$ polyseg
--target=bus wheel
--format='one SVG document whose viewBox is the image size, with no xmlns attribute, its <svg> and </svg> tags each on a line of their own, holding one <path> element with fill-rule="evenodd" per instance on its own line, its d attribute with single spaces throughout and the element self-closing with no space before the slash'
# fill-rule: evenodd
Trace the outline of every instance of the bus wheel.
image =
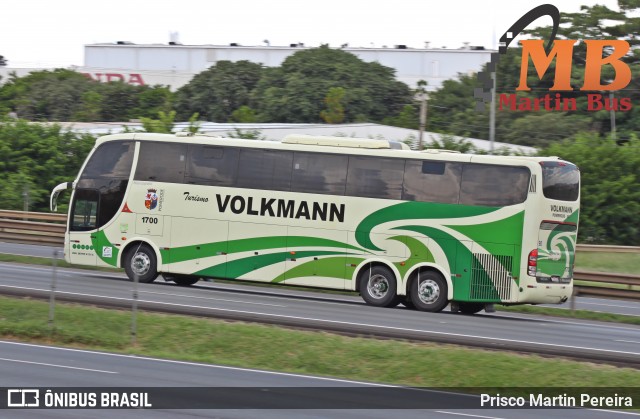
<svg viewBox="0 0 640 419">
<path fill-rule="evenodd" d="M 476 303 L 464 302 L 460 302 L 459 305 L 459 311 L 464 314 L 475 314 L 479 312 L 484 309 L 485 305 L 484 303 Z"/>
<path fill-rule="evenodd" d="M 428 271 L 424 273 L 420 273 L 416 279 L 412 281 L 411 285 L 410 294 L 411 300 L 418 310 L 430 312 L 439 312 L 445 308 L 448 303 L 447 296 L 447 284 L 443 277 L 438 273 L 433 271 Z"/>
<path fill-rule="evenodd" d="M 186 275 L 176 275 L 171 278 L 177 285 L 182 286 L 190 286 L 196 283 L 200 280 L 200 277 L 196 276 Z"/>
<path fill-rule="evenodd" d="M 134 282 L 136 274 L 138 277 L 138 281 L 142 283 L 149 283 L 154 281 L 158 277 L 156 257 L 155 253 L 151 247 L 143 243 L 138 246 L 132 246 L 127 252 L 124 263 L 124 267 L 127 275 Z"/>
<path fill-rule="evenodd" d="M 414 304 L 411 299 L 411 297 L 407 295 L 402 298 L 401 303 L 408 309 L 415 310 L 416 308 Z"/>
<path fill-rule="evenodd" d="M 360 277 L 360 293 L 363 299 L 367 304 L 380 307 L 394 307 L 398 305 L 400 301 L 400 297 L 396 293 L 396 280 L 392 271 L 386 267 L 382 266 L 375 266 L 363 270 Z"/>
</svg>

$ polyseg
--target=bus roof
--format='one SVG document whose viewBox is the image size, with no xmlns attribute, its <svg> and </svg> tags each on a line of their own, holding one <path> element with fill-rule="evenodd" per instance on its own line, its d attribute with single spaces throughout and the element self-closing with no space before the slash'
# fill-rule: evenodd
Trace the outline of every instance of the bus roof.
<svg viewBox="0 0 640 419">
<path fill-rule="evenodd" d="M 96 142 L 96 146 L 104 142 L 124 140 L 172 142 L 225 146 L 317 152 L 322 153 L 360 155 L 397 158 L 412 158 L 426 160 L 450 161 L 508 165 L 523 165 L 528 166 L 542 161 L 559 160 L 559 157 L 507 156 L 467 154 L 437 149 L 430 149 L 420 152 L 409 149 L 404 143 L 401 149 L 392 142 L 365 138 L 360 138 L 300 135 L 296 134 L 285 137 L 282 141 L 258 140 L 231 138 L 202 134 L 180 133 L 176 134 L 142 133 L 138 132 L 106 135 L 98 138 Z"/>
</svg>

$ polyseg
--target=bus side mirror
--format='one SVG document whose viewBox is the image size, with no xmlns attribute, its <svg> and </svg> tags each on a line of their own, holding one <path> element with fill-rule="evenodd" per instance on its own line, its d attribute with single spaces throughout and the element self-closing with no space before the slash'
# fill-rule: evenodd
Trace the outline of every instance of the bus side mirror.
<svg viewBox="0 0 640 419">
<path fill-rule="evenodd" d="M 50 197 L 50 209 L 53 213 L 57 211 L 57 199 L 60 193 L 65 190 L 73 187 L 73 183 L 71 182 L 65 182 L 56 186 L 53 190 Z"/>
</svg>

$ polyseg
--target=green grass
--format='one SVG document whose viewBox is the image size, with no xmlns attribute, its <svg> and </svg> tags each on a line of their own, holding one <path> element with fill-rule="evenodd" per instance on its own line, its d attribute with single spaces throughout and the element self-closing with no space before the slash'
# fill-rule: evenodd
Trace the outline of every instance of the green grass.
<svg viewBox="0 0 640 419">
<path fill-rule="evenodd" d="M 130 342 L 131 313 L 126 311 L 101 309 L 60 303 L 56 307 L 55 329 L 51 331 L 48 325 L 48 304 L 44 302 L 0 297 L 0 336 L 5 339 L 78 347 L 112 352 L 261 369 L 412 386 L 449 387 L 504 387 L 640 387 L 640 370 L 561 359 L 433 344 L 348 337 L 328 333 L 297 331 L 278 327 L 162 314 L 139 313 L 137 343 L 134 347 Z"/>
<path fill-rule="evenodd" d="M 601 272 L 636 274 L 640 274 L 640 253 L 616 253 L 594 252 L 578 252 L 576 255 L 576 269 L 583 270 Z"/>
<path fill-rule="evenodd" d="M 546 315 L 559 317 L 610 322 L 640 325 L 640 316 L 632 316 L 619 314 L 596 312 L 584 310 L 574 310 L 545 307 L 541 307 L 530 305 L 504 306 L 497 305 L 494 307 L 499 311 L 529 314 Z"/>
</svg>

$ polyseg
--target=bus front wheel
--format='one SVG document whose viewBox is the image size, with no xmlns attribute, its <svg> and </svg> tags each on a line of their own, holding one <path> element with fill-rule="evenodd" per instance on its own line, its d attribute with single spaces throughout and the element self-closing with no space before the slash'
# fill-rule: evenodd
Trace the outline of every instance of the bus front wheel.
<svg viewBox="0 0 640 419">
<path fill-rule="evenodd" d="M 200 280 L 200 277 L 196 276 L 188 275 L 176 275 L 171 278 L 177 285 L 182 286 L 190 286 L 196 283 Z"/>
<path fill-rule="evenodd" d="M 410 291 L 411 301 L 418 310 L 430 312 L 439 312 L 443 310 L 448 303 L 447 295 L 448 291 L 447 284 L 443 277 L 439 273 L 432 271 L 428 271 L 423 273 L 419 273 L 417 277 L 412 281 Z"/>
<path fill-rule="evenodd" d="M 400 297 L 396 294 L 396 280 L 394 274 L 389 268 L 382 266 L 374 266 L 363 270 L 360 276 L 360 293 L 363 299 L 367 304 L 380 307 L 394 307 L 398 305 L 400 301 Z"/>
<path fill-rule="evenodd" d="M 151 283 L 158 277 L 156 255 L 152 248 L 143 243 L 138 246 L 134 245 L 126 253 L 124 264 L 125 271 L 128 277 L 133 281 L 135 280 L 135 276 L 138 275 L 138 281 L 142 283 Z"/>
</svg>

